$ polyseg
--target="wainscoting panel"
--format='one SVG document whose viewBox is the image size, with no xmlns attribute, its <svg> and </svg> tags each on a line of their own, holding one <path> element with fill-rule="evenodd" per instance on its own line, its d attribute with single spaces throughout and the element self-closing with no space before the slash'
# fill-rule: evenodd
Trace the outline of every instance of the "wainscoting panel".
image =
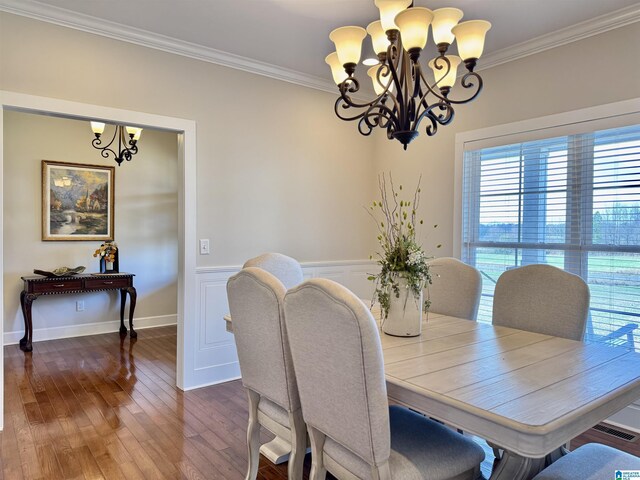
<svg viewBox="0 0 640 480">
<path fill-rule="evenodd" d="M 197 332 L 198 344 L 193 353 L 195 357 L 196 374 L 202 378 L 202 382 L 195 382 L 201 386 L 223 382 L 240 377 L 240 373 L 233 335 L 226 331 L 223 316 L 229 312 L 226 290 L 226 281 L 240 269 L 240 265 L 231 267 L 202 267 L 197 269 L 197 289 L 199 297 L 197 304 Z M 373 291 L 372 282 L 367 280 L 367 275 L 377 269 L 374 261 L 359 261 L 311 262 L 302 264 L 305 279 L 314 278 L 328 278 L 344 285 L 361 298 L 370 299 Z"/>
</svg>

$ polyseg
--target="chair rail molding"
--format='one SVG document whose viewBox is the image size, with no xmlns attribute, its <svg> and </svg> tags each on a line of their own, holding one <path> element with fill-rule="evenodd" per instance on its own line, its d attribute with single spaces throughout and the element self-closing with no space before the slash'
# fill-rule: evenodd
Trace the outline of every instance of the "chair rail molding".
<svg viewBox="0 0 640 480">
<path fill-rule="evenodd" d="M 241 270 L 241 266 L 221 266 L 217 267 L 197 267 L 197 286 L 198 298 L 196 304 L 196 334 L 197 342 L 193 351 L 196 375 L 195 388 L 240 378 L 240 372 L 233 335 L 227 331 L 223 316 L 229 312 L 226 289 L 227 280 Z M 309 262 L 301 264 L 305 279 L 320 277 L 328 278 L 344 285 L 362 298 L 371 298 L 373 291 L 373 284 L 366 278 L 378 268 L 376 262 L 369 260 L 348 260 L 343 261 Z"/>
</svg>

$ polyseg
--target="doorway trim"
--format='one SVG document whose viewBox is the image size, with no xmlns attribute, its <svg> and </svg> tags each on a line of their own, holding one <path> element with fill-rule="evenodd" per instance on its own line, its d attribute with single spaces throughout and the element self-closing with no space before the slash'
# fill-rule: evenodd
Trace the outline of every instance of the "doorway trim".
<svg viewBox="0 0 640 480">
<path fill-rule="evenodd" d="M 108 123 L 122 123 L 154 128 L 177 133 L 178 139 L 178 287 L 176 383 L 178 388 L 186 390 L 194 387 L 193 383 L 194 359 L 192 355 L 184 355 L 191 350 L 186 346 L 195 344 L 195 306 L 197 301 L 196 280 L 196 170 L 196 121 L 134 111 L 0 90 L 0 181 L 4 182 L 4 145 L 3 132 L 4 110 L 10 110 L 82 120 L 96 120 Z M 2 431 L 4 416 L 4 355 L 0 355 L 0 426 Z M 0 253 L 4 252 L 3 237 L 4 228 L 3 209 L 3 197 L 0 195 Z M 0 331 L 4 332 L 4 311 L 3 296 L 0 296 Z M 0 291 L 3 291 L 3 275 L 0 275 Z M 3 272 L 3 255 L 0 255 L 0 268 Z"/>
</svg>

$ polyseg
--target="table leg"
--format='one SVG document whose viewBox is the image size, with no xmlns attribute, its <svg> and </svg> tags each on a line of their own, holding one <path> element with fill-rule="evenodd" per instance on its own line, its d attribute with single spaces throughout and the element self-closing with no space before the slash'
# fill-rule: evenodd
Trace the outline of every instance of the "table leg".
<svg viewBox="0 0 640 480">
<path fill-rule="evenodd" d="M 508 451 L 504 451 L 501 458 L 495 466 L 491 475 L 490 480 L 530 480 L 545 467 L 545 458 L 535 459 L 521 456 Z"/>
<path fill-rule="evenodd" d="M 566 446 L 562 446 L 550 453 L 545 457 L 546 463 L 545 461 L 545 466 L 548 466 L 569 453 L 568 447 L 570 443 L 567 443 Z"/>
<path fill-rule="evenodd" d="M 25 334 L 23 338 L 19 340 L 19 345 L 22 350 L 26 344 L 28 336 L 28 326 L 27 315 L 25 312 L 25 300 L 26 292 L 22 291 L 20 295 L 20 298 L 21 310 L 23 314 L 23 318 L 25 326 Z"/>
<path fill-rule="evenodd" d="M 37 297 L 37 295 L 22 292 L 20 300 L 25 324 L 25 335 L 19 342 L 20 349 L 26 352 L 32 352 L 32 303 Z"/>
<path fill-rule="evenodd" d="M 137 297 L 137 293 L 135 287 L 132 286 L 127 288 L 129 295 L 130 299 L 129 320 L 130 338 L 137 338 L 137 332 L 134 331 L 133 326 L 133 320 Z"/>
<path fill-rule="evenodd" d="M 127 334 L 127 329 L 124 324 L 124 314 L 126 302 L 127 289 L 121 289 L 120 291 L 121 299 L 120 318 L 121 322 L 119 332 L 122 336 Z"/>
</svg>

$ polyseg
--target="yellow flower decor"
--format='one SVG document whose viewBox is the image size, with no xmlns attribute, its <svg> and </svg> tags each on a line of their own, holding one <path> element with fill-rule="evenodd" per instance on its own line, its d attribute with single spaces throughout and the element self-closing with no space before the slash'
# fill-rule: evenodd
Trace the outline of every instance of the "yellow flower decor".
<svg viewBox="0 0 640 480">
<path fill-rule="evenodd" d="M 115 255 L 118 248 L 116 243 L 108 241 L 109 242 L 105 242 L 94 252 L 93 257 L 97 257 L 104 258 L 105 262 L 113 263 L 115 260 Z"/>
</svg>

